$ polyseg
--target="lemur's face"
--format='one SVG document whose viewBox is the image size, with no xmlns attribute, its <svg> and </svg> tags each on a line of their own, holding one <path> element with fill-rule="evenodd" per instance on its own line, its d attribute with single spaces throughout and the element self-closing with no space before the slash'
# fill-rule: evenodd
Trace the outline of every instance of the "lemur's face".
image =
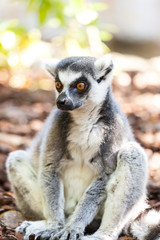
<svg viewBox="0 0 160 240">
<path fill-rule="evenodd" d="M 59 71 L 55 79 L 55 83 L 56 89 L 59 94 L 56 101 L 57 105 L 57 106 L 59 109 L 67 111 L 68 110 L 73 110 L 82 106 L 83 106 L 89 95 L 91 84 L 87 77 L 86 76 L 81 74 L 82 73 L 75 73 L 71 71 L 65 71 L 63 72 Z"/>
<path fill-rule="evenodd" d="M 78 108 L 88 107 L 93 104 L 100 104 L 104 99 L 107 93 L 107 89 L 111 83 L 111 73 L 113 68 L 113 64 L 110 55 L 107 55 L 102 58 L 97 60 L 95 58 L 87 57 L 77 57 L 67 58 L 61 61 L 55 60 L 49 64 L 49 62 L 46 66 L 49 73 L 55 77 L 55 86 L 58 94 L 56 102 L 57 106 L 60 110 L 67 111 L 72 111 Z"/>
</svg>

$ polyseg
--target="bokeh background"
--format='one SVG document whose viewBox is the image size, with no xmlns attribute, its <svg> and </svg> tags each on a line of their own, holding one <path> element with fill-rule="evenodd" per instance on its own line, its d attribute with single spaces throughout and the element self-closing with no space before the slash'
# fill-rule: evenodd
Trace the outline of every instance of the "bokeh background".
<svg viewBox="0 0 160 240">
<path fill-rule="evenodd" d="M 160 207 L 160 84 L 160 0 L 104 0 L 100 1 L 96 0 L 0 0 L 0 239 L 21 239 L 19 235 L 15 235 L 13 230 L 23 218 L 16 208 L 10 186 L 6 176 L 5 167 L 5 161 L 9 152 L 18 149 L 23 149 L 27 147 L 36 133 L 42 128 L 45 119 L 55 104 L 54 80 L 47 75 L 41 68 L 40 61 L 50 57 L 58 58 L 86 55 L 99 57 L 109 52 L 112 53 L 115 64 L 115 70 L 113 84 L 113 88 L 115 97 L 128 117 L 133 129 L 135 135 L 137 139 L 145 149 L 149 157 L 149 175 L 148 196 L 151 206 Z"/>
</svg>

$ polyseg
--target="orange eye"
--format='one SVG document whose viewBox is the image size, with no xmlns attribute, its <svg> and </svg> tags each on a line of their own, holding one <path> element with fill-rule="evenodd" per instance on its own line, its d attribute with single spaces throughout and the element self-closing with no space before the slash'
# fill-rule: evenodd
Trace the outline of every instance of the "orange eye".
<svg viewBox="0 0 160 240">
<path fill-rule="evenodd" d="M 59 89 L 63 86 L 62 85 L 61 83 L 57 81 L 56 84 L 56 88 Z"/>
<path fill-rule="evenodd" d="M 84 90 L 85 86 L 85 84 L 83 83 L 78 83 L 76 87 L 77 87 L 78 90 Z"/>
</svg>

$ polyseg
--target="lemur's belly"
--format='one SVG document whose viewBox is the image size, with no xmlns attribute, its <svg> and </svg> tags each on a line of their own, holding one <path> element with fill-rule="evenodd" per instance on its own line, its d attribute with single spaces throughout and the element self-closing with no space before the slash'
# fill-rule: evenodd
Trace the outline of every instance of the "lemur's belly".
<svg viewBox="0 0 160 240">
<path fill-rule="evenodd" d="M 65 212 L 68 217 L 74 210 L 78 202 L 81 198 L 83 194 L 86 189 L 91 183 L 95 177 L 95 174 L 92 169 L 88 166 L 82 166 L 78 164 L 74 164 L 73 162 L 73 165 L 67 166 L 66 167 L 64 170 L 63 175 L 63 179 L 65 200 Z"/>
<path fill-rule="evenodd" d="M 91 159 L 98 155 L 99 148 L 103 138 L 104 130 L 103 126 L 96 125 L 90 124 L 85 120 L 85 127 L 83 128 L 79 127 L 82 125 L 71 125 L 70 133 L 67 138 L 68 142 L 67 148 L 68 150 L 69 156 L 66 156 L 66 159 L 63 159 L 63 167 L 62 174 L 64 186 L 65 202 L 65 212 L 68 216 L 73 212 L 77 204 L 81 198 L 83 194 L 87 188 L 96 177 L 98 173 L 97 168 L 91 164 Z"/>
</svg>

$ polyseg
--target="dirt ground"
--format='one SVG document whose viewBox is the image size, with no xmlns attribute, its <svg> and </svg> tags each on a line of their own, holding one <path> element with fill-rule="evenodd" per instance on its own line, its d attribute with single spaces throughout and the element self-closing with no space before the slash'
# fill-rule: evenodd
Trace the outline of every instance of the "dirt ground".
<svg viewBox="0 0 160 240">
<path fill-rule="evenodd" d="M 55 103 L 55 96 L 54 91 L 39 90 L 33 91 L 25 89 L 10 88 L 9 83 L 10 76 L 9 74 L 7 80 L 3 81 L 3 74 L 0 70 L 0 155 L 0 240 L 19 240 L 23 237 L 19 234 L 15 234 L 14 229 L 23 219 L 22 215 L 18 212 L 15 205 L 14 196 L 11 191 L 9 183 L 6 176 L 5 167 L 5 161 L 9 152 L 19 149 L 25 149 L 29 144 L 34 135 L 42 128 L 45 119 L 51 110 Z M 126 113 L 133 128 L 134 133 L 137 139 L 145 149 L 149 157 L 149 169 L 150 179 L 148 187 L 148 196 L 151 206 L 160 205 L 160 125 L 160 74 L 157 72 L 148 73 L 137 70 L 137 71 L 131 69 L 122 72 L 114 77 L 113 86 L 115 96 L 125 113 Z M 128 240 L 133 238 L 123 237 L 122 238 Z"/>
</svg>

